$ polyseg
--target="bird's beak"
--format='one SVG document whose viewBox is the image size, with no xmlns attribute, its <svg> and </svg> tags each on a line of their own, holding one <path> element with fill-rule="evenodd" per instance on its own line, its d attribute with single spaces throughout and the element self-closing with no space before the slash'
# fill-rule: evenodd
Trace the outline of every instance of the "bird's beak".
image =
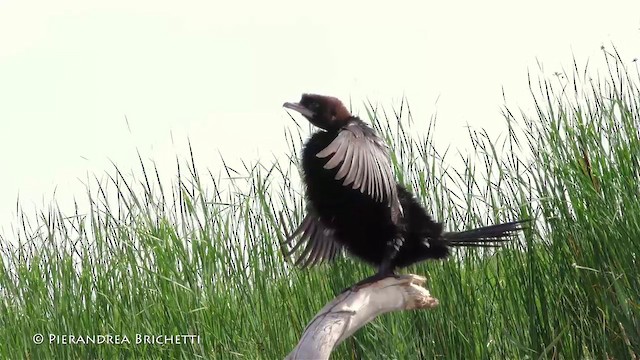
<svg viewBox="0 0 640 360">
<path fill-rule="evenodd" d="M 309 119 L 312 119 L 314 116 L 314 112 L 310 110 L 298 103 L 294 103 L 286 102 L 283 105 L 283 107 L 293 110 L 298 112 L 304 116 Z"/>
</svg>

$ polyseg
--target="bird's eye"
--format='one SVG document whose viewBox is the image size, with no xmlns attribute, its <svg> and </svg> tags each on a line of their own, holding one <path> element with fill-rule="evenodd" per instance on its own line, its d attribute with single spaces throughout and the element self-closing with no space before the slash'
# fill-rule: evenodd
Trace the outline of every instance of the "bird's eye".
<svg viewBox="0 0 640 360">
<path fill-rule="evenodd" d="M 311 102 L 309 105 L 309 109 L 314 111 L 318 110 L 318 109 L 320 106 L 318 102 Z"/>
</svg>

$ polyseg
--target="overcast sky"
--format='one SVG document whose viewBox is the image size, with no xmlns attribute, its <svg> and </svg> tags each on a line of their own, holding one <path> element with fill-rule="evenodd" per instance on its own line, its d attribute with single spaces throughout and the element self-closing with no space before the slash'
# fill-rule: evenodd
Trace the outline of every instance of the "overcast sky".
<svg viewBox="0 0 640 360">
<path fill-rule="evenodd" d="M 161 164 L 174 164 L 176 155 L 187 154 L 187 138 L 191 139 L 199 165 L 218 171 L 218 149 L 230 161 L 240 158 L 252 160 L 284 152 L 283 129 L 292 123 L 281 106 L 284 101 L 297 100 L 302 92 L 316 92 L 354 100 L 356 109 L 362 109 L 361 102 L 367 98 L 388 106 L 406 95 L 417 120 L 425 120 L 438 111 L 437 138 L 443 143 L 462 141 L 459 135 L 467 122 L 496 135 L 504 131 L 501 109 L 503 86 L 510 106 L 528 105 L 527 70 L 537 70 L 536 60 L 543 63 L 546 76 L 569 66 L 573 55 L 582 63 L 602 58 L 600 46 L 615 44 L 627 62 L 640 55 L 640 1 L 539 1 L 526 3 L 510 1 L 359 1 L 212 1 L 190 2 L 142 1 L 48 1 L 0 0 L 0 182 L 0 229 L 14 222 L 18 193 L 26 209 L 43 208 L 57 186 L 57 198 L 62 204 L 85 191 L 79 179 L 111 169 L 110 160 L 124 170 L 137 168 L 137 152 Z"/>
</svg>

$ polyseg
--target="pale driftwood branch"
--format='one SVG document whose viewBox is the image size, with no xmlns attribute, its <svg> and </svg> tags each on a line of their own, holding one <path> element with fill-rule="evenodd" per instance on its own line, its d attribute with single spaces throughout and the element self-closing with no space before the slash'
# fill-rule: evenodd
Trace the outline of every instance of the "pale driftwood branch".
<svg viewBox="0 0 640 360">
<path fill-rule="evenodd" d="M 360 328 L 381 314 L 394 311 L 432 308 L 438 305 L 438 300 L 430 295 L 429 291 L 421 286 L 425 283 L 426 278 L 416 275 L 403 275 L 398 278 L 390 277 L 371 284 L 366 285 L 354 291 L 347 291 L 339 295 L 322 309 L 307 326 L 298 344 L 285 359 L 328 359 L 334 348 Z"/>
</svg>

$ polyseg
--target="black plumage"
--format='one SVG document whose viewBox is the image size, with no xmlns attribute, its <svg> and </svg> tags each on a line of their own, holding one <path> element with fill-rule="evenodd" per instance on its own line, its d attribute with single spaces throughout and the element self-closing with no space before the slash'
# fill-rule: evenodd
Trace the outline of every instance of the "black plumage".
<svg viewBox="0 0 640 360">
<path fill-rule="evenodd" d="M 460 232 L 444 232 L 442 224 L 434 221 L 408 190 L 396 183 L 387 146 L 374 130 L 357 117 L 353 116 L 337 98 L 317 95 L 304 94 L 299 103 L 284 103 L 285 107 L 299 112 L 320 130 L 314 133 L 306 143 L 302 155 L 303 180 L 306 185 L 307 212 L 305 218 L 294 232 L 287 237 L 287 244 L 294 245 L 289 254 L 298 253 L 297 264 L 305 267 L 331 260 L 340 254 L 343 250 L 377 267 L 377 273 L 367 281 L 393 275 L 395 270 L 428 259 L 440 259 L 449 255 L 450 247 L 459 246 L 477 247 L 492 246 L 506 240 L 522 227 L 522 222 L 517 221 Z"/>
</svg>

